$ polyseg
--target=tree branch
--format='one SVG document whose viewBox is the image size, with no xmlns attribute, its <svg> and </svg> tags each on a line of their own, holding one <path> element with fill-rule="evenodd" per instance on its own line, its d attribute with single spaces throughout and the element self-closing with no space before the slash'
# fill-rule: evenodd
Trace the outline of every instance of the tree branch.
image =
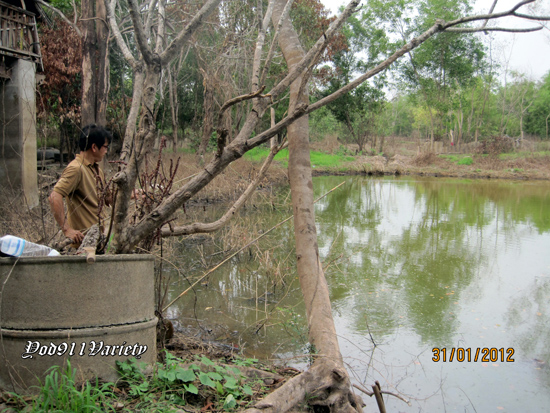
<svg viewBox="0 0 550 413">
<path fill-rule="evenodd" d="M 191 21 L 160 55 L 161 59 L 161 65 L 165 66 L 166 64 L 170 62 L 201 24 L 206 17 L 221 3 L 221 0 L 208 0 Z"/>
<path fill-rule="evenodd" d="M 107 6 L 107 10 L 108 20 L 118 46 L 122 52 L 124 57 L 133 68 L 136 64 L 136 60 L 123 38 L 119 27 L 116 20 L 115 15 L 116 0 L 110 0 Z"/>
<path fill-rule="evenodd" d="M 260 87 L 260 75 L 261 57 L 262 51 L 265 41 L 265 37 L 267 28 L 270 22 L 273 10 L 274 4 L 274 0 L 270 0 L 268 4 L 268 8 L 265 15 L 258 34 L 254 56 L 253 62 L 252 77 L 252 89 L 257 91 Z"/>
<path fill-rule="evenodd" d="M 148 64 L 152 64 L 154 60 L 154 56 L 148 44 L 145 28 L 141 19 L 139 11 L 139 6 L 136 0 L 128 0 L 129 4 L 130 17 L 131 17 L 133 23 L 136 42 L 138 49 L 142 55 L 147 65 Z"/>
<path fill-rule="evenodd" d="M 277 45 L 279 33 L 283 22 L 283 18 L 287 16 L 290 11 L 293 1 L 294 0 L 290 0 L 285 7 L 275 30 L 270 48 L 267 55 L 265 64 L 261 74 L 259 83 L 261 84 L 265 83 L 265 80 L 267 76 L 268 70 L 271 65 L 272 60 L 275 53 L 275 49 Z M 274 5 L 275 0 L 272 0 Z"/>
<path fill-rule="evenodd" d="M 409 405 L 410 407 L 411 405 L 410 401 L 399 395 L 399 394 L 383 390 L 379 390 L 381 394 L 385 394 L 393 396 L 403 401 Z M 374 396 L 374 392 L 372 392 L 361 386 L 353 383 L 353 387 L 359 390 L 370 397 Z"/>
<path fill-rule="evenodd" d="M 519 13 L 514 13 L 514 16 L 517 17 L 530 20 L 535 20 L 539 21 L 541 20 L 546 21 L 550 21 L 550 16 L 536 16 Z"/>
<path fill-rule="evenodd" d="M 221 228 L 230 221 L 239 210 L 246 202 L 254 192 L 259 183 L 264 177 L 275 156 L 283 147 L 273 147 L 268 156 L 264 162 L 260 170 L 255 178 L 239 198 L 227 211 L 220 219 L 212 223 L 198 223 L 172 228 L 167 228 L 165 227 L 161 229 L 161 233 L 162 237 L 185 235 L 200 233 L 211 233 Z"/>
<path fill-rule="evenodd" d="M 442 22 L 442 31 L 450 31 L 449 29 L 454 26 L 461 24 L 480 20 L 484 20 L 486 21 L 498 19 L 504 17 L 509 17 L 528 18 L 534 20 L 549 20 L 548 17 L 540 16 L 531 16 L 527 17 L 528 15 L 516 13 L 516 10 L 526 5 L 537 0 L 523 0 L 517 4 L 509 10 L 501 12 L 479 15 L 467 16 L 447 22 Z M 488 28 L 482 26 L 485 31 Z M 481 28 L 477 30 L 477 31 L 481 31 Z"/>
<path fill-rule="evenodd" d="M 252 99 L 259 96 L 263 91 L 266 88 L 263 85 L 260 89 L 255 92 L 253 92 L 249 94 L 236 97 L 229 100 L 224 103 L 221 108 L 220 111 L 218 118 L 218 125 L 220 125 L 222 121 L 223 115 L 226 110 L 232 106 L 243 101 Z"/>
<path fill-rule="evenodd" d="M 423 43 L 441 30 L 442 21 L 438 21 L 424 33 L 408 42 L 400 49 L 383 62 L 330 95 L 310 105 L 306 113 L 310 113 L 330 103 L 357 87 L 364 82 L 387 68 L 398 59 Z"/>
<path fill-rule="evenodd" d="M 493 3 L 490 9 L 489 10 L 489 14 L 492 14 L 496 5 L 498 2 L 498 0 L 493 0 Z M 482 25 L 482 28 L 486 26 L 489 20 L 487 18 Z"/>
<path fill-rule="evenodd" d="M 155 53 L 158 54 L 161 52 L 164 45 L 164 40 L 166 28 L 166 19 L 165 0 L 160 0 L 158 4 L 159 4 L 158 11 L 158 17 L 159 21 L 158 22 L 157 39 L 155 47 Z"/>
<path fill-rule="evenodd" d="M 485 32 L 496 31 L 501 32 L 520 33 L 524 33 L 535 32 L 540 30 L 544 27 L 540 26 L 541 27 L 525 28 L 512 28 L 490 27 L 468 28 L 450 28 L 445 30 L 445 32 L 458 33 L 470 33 Z"/>
<path fill-rule="evenodd" d="M 351 15 L 361 0 L 353 0 L 348 5 L 342 14 L 334 21 L 330 25 L 324 34 L 320 37 L 312 48 L 307 52 L 302 60 L 295 68 L 291 70 L 283 80 L 270 91 L 270 93 L 273 97 L 273 99 L 277 99 L 282 92 L 289 88 L 292 82 L 302 75 L 304 71 L 311 63 L 318 54 L 319 51 L 325 48 L 328 43 L 328 41 Z"/>
<path fill-rule="evenodd" d="M 157 3 L 157 0 L 149 0 L 149 4 L 148 4 L 144 27 L 145 29 L 145 34 L 147 38 L 150 38 L 152 32 L 151 28 L 152 29 L 154 18 L 155 7 Z"/>
</svg>

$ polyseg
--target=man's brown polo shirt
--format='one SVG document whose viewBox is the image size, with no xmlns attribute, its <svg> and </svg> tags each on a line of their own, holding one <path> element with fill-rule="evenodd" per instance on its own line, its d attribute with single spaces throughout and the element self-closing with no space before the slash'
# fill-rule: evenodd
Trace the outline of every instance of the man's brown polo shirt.
<svg viewBox="0 0 550 413">
<path fill-rule="evenodd" d="M 77 154 L 74 160 L 67 166 L 53 190 L 61 195 L 66 199 L 67 205 L 67 218 L 70 226 L 74 229 L 79 231 L 83 231 L 98 223 L 98 208 L 99 202 L 97 177 L 101 180 L 101 187 L 103 187 L 105 181 L 103 172 L 99 167 L 97 163 L 91 163 L 84 159 L 83 154 Z"/>
</svg>

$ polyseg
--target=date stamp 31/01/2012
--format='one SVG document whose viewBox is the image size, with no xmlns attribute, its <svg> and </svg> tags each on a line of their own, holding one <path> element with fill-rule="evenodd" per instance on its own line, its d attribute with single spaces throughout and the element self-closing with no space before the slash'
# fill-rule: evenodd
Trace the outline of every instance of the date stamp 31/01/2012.
<svg viewBox="0 0 550 413">
<path fill-rule="evenodd" d="M 513 356 L 515 352 L 513 348 L 490 348 L 486 347 L 482 348 L 464 348 L 460 347 L 456 348 L 433 348 L 432 351 L 433 356 L 431 361 L 438 362 L 451 362 L 455 361 L 460 362 L 510 362 L 514 362 Z"/>
</svg>

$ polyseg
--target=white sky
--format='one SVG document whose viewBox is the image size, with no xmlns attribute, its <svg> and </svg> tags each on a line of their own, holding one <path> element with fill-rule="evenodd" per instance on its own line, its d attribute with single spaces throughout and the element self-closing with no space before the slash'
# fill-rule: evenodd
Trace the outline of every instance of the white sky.
<svg viewBox="0 0 550 413">
<path fill-rule="evenodd" d="M 531 80 L 539 80 L 550 71 L 550 29 L 544 29 L 534 33 L 513 34 L 509 33 L 493 33 L 494 38 L 493 47 L 493 57 L 503 68 L 508 66 L 509 70 L 514 70 L 524 74 Z M 504 20 L 497 26 L 502 27 L 531 27 L 536 26 L 538 22 L 523 20 L 513 19 L 507 26 Z M 350 1 L 342 0 L 320 0 L 335 15 L 340 6 L 346 6 Z M 520 0 L 499 0 L 495 12 L 508 10 Z M 487 12 L 493 0 L 476 0 L 476 13 Z M 537 4 L 546 10 L 545 15 L 550 15 L 550 0 L 537 0 Z"/>
</svg>

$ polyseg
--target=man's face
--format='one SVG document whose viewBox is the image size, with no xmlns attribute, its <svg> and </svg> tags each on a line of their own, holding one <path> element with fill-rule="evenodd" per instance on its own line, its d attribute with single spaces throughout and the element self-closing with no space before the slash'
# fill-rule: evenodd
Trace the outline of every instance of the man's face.
<svg viewBox="0 0 550 413">
<path fill-rule="evenodd" d="M 106 154 L 107 154 L 109 146 L 109 142 L 105 139 L 105 144 L 98 148 L 97 147 L 94 143 L 95 150 L 93 151 L 94 157 L 94 161 L 97 162 L 101 162 Z"/>
</svg>

